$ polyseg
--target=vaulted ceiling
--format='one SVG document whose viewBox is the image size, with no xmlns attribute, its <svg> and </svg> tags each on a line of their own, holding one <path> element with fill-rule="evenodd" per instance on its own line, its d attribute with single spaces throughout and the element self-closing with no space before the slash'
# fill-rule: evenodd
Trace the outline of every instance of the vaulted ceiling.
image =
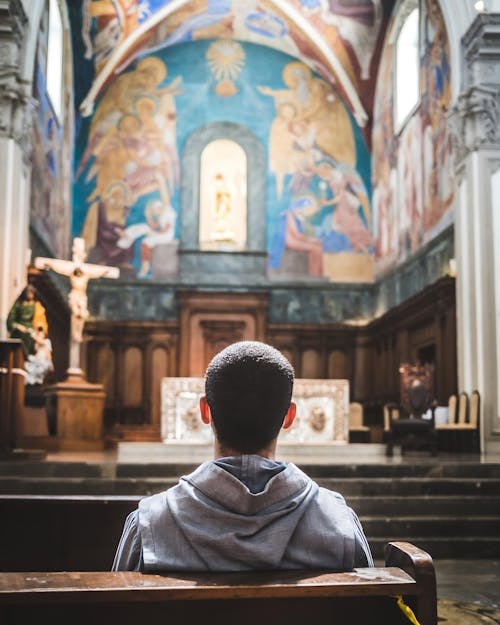
<svg viewBox="0 0 500 625">
<path fill-rule="evenodd" d="M 95 75 L 93 83 L 81 106 L 82 114 L 90 114 L 95 100 L 106 86 L 134 60 L 169 46 L 207 38 L 232 38 L 274 48 L 303 61 L 337 89 L 343 98 L 361 127 L 371 122 L 373 97 L 381 46 L 387 25 L 395 0 L 87 0 L 83 6 L 83 26 L 82 31 L 87 57 L 94 57 Z"/>
</svg>

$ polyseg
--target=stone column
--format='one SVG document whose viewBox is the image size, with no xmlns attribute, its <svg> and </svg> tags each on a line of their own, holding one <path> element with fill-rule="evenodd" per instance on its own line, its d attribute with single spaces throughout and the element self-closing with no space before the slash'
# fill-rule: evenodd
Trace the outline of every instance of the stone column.
<svg viewBox="0 0 500 625">
<path fill-rule="evenodd" d="M 458 193 L 455 220 L 455 240 L 457 264 L 457 347 L 459 392 L 478 389 L 481 395 L 481 451 L 500 451 L 500 127 L 500 14 L 485 13 L 478 15 L 462 39 L 464 60 L 463 73 L 464 79 L 463 90 L 451 115 L 455 144 Z"/>
<path fill-rule="evenodd" d="M 31 132 L 35 102 L 31 96 L 31 83 L 23 80 L 24 56 L 28 34 L 28 21 L 20 0 L 0 0 L 0 199 L 0 229 L 2 244 L 0 248 L 0 340 L 7 338 L 6 319 L 11 306 L 26 282 L 27 252 L 29 245 L 29 188 L 30 178 Z"/>
</svg>

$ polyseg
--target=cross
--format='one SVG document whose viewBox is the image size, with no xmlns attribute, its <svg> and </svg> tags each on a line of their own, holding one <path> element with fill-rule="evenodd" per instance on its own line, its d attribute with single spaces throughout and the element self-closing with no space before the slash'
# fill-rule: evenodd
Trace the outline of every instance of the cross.
<svg viewBox="0 0 500 625">
<path fill-rule="evenodd" d="M 83 372 L 80 366 L 80 346 L 83 340 L 83 330 L 84 324 L 89 315 L 87 304 L 87 298 L 86 291 L 89 280 L 104 277 L 115 279 L 119 277 L 119 268 L 85 263 L 85 240 L 77 236 L 73 241 L 72 261 L 51 258 L 39 257 L 35 258 L 35 267 L 44 270 L 50 269 L 55 272 L 69 277 L 71 289 L 68 298 L 71 314 L 71 328 L 68 376 L 73 377 L 83 378 Z"/>
</svg>

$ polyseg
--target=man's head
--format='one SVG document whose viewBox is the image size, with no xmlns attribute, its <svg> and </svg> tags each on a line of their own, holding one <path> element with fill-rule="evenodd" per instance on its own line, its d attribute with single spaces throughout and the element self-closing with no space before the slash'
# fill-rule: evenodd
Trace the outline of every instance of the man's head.
<svg viewBox="0 0 500 625">
<path fill-rule="evenodd" d="M 232 344 L 215 356 L 207 368 L 205 385 L 206 401 L 210 410 L 209 416 L 203 398 L 201 403 L 202 417 L 205 422 L 212 421 L 217 440 L 221 446 L 242 453 L 257 453 L 267 448 L 276 439 L 281 427 L 290 427 L 295 413 L 295 406 L 291 402 L 294 374 L 293 368 L 286 358 L 275 348 L 260 342 L 246 341 Z"/>
</svg>

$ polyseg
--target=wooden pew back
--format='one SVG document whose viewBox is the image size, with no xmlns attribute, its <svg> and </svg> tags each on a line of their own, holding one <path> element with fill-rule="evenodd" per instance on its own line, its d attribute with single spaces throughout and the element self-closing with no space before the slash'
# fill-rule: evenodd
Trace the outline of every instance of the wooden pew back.
<svg viewBox="0 0 500 625">
<path fill-rule="evenodd" d="M 0 576 L 0 622 L 7 624 L 40 622 L 102 625 L 112 623 L 128 624 L 165 622 L 183 625 L 199 622 L 220 622 L 238 625 L 253 625 L 267 621 L 273 625 L 293 625 L 306 624 L 401 625 L 410 623 L 396 604 L 395 596 L 403 596 L 415 613 L 420 625 L 437 625 L 436 586 L 433 563 L 429 555 L 408 543 L 389 543 L 386 548 L 386 567 L 358 569 L 352 572 L 332 573 L 308 571 L 254 572 L 249 573 L 144 575 L 132 572 L 100 572 L 5 573 Z"/>
</svg>

